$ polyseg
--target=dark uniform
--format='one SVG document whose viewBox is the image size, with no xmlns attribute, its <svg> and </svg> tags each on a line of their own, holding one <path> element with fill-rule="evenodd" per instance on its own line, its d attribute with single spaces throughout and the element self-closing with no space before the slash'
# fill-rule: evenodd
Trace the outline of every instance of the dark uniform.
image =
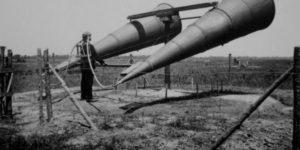
<svg viewBox="0 0 300 150">
<path fill-rule="evenodd" d="M 82 75 L 81 84 L 81 99 L 91 100 L 93 98 L 92 91 L 93 81 L 93 77 L 94 77 L 91 69 L 90 66 L 87 53 L 87 42 L 84 42 L 81 47 L 81 51 L 80 52 L 82 56 L 81 59 L 81 67 L 80 65 Z M 91 64 L 93 69 L 95 69 L 95 49 L 93 45 L 88 43 L 90 45 L 88 45 L 90 57 Z"/>
</svg>

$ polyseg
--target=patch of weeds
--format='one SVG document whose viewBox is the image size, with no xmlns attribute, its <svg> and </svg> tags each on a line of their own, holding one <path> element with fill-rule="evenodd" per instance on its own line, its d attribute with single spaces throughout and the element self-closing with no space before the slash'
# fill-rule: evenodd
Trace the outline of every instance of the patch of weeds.
<svg viewBox="0 0 300 150">
<path fill-rule="evenodd" d="M 54 135 L 44 136 L 34 135 L 26 137 L 20 135 L 16 135 L 3 137 L 0 138 L 0 146 L 2 150 L 51 150 L 63 149 L 72 150 L 84 150 L 89 149 L 92 147 L 89 145 L 79 147 L 67 145 L 65 143 L 68 139 L 72 137 L 72 135 Z"/>
<path fill-rule="evenodd" d="M 168 124 L 170 126 L 174 128 L 180 129 L 183 130 L 201 131 L 206 131 L 209 129 L 206 129 L 204 125 L 205 125 L 206 120 L 204 119 L 198 119 L 195 117 L 177 117 L 175 121 Z"/>
<path fill-rule="evenodd" d="M 157 137 L 161 137 L 161 136 L 165 138 L 175 139 L 180 138 L 185 136 L 185 132 L 181 130 L 176 129 L 176 128 L 161 126 L 156 126 L 151 134 L 153 136 Z"/>
<path fill-rule="evenodd" d="M 146 147 L 146 143 L 150 143 L 148 142 L 143 142 L 144 140 L 148 138 L 144 135 L 136 134 L 128 134 L 124 135 L 116 135 L 108 139 L 101 139 L 97 145 L 93 147 L 96 148 L 100 149 L 111 150 L 127 149 L 129 150 L 142 149 Z"/>
<path fill-rule="evenodd" d="M 277 100 L 284 105 L 289 106 L 293 106 L 294 98 L 293 100 L 293 95 L 288 93 L 278 92 L 271 94 L 271 97 Z"/>
</svg>

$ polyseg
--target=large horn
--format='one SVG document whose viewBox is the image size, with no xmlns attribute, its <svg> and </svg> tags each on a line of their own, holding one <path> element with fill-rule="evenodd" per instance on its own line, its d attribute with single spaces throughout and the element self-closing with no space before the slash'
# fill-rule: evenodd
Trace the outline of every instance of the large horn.
<svg viewBox="0 0 300 150">
<path fill-rule="evenodd" d="M 164 22 L 159 17 L 155 16 L 147 17 L 135 20 L 133 20 L 116 31 L 108 35 L 100 41 L 96 42 L 94 46 L 96 51 L 96 59 L 100 60 L 108 58 L 133 51 L 137 50 L 153 45 L 159 44 L 165 41 L 166 38 L 172 38 L 181 32 L 182 26 L 180 18 L 178 13 L 174 13 L 171 17 L 171 21 L 170 28 L 166 29 Z M 154 10 L 158 10 L 169 9 L 173 6 L 164 3 L 157 6 Z M 78 59 L 73 59 L 69 62 L 62 62 L 65 64 L 74 64 L 80 60 L 80 58 L 76 58 Z M 67 65 L 60 64 L 58 70 L 62 68 Z"/>
<path fill-rule="evenodd" d="M 217 7 L 211 10 L 173 39 L 158 51 L 147 59 L 117 83 L 119 84 L 136 77 L 170 64 L 194 55 L 203 52 L 212 48 L 248 34 L 268 27 L 272 22 L 275 15 L 275 6 L 273 0 L 223 0 Z"/>
</svg>

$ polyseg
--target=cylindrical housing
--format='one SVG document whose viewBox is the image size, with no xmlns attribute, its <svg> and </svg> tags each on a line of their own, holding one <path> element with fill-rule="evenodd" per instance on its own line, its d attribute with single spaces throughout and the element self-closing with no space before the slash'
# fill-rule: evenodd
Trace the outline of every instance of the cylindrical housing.
<svg viewBox="0 0 300 150">
<path fill-rule="evenodd" d="M 166 28 L 166 25 L 160 17 L 154 16 L 142 18 L 135 20 L 133 20 L 118 30 L 110 34 L 100 41 L 94 44 L 97 56 L 97 59 L 104 59 L 126 53 L 143 48 L 153 45 L 159 44 L 165 41 L 166 38 L 172 38 L 181 32 L 182 26 L 180 18 L 177 12 L 176 14 L 172 15 L 169 26 L 169 32 Z M 154 10 L 159 10 L 172 8 L 172 6 L 164 3 L 157 6 Z"/>
<path fill-rule="evenodd" d="M 269 26 L 273 20 L 275 13 L 275 6 L 273 0 L 223 0 L 218 6 L 207 13 L 169 42 L 162 48 L 150 57 L 143 63 L 120 81 L 123 82 L 127 80 L 170 64 L 218 46 L 240 37 L 265 28 Z"/>
<path fill-rule="evenodd" d="M 159 44 L 163 42 L 167 39 L 171 39 L 180 33 L 182 28 L 182 24 L 178 13 L 175 13 L 170 17 L 166 25 L 165 18 L 155 16 L 147 17 L 133 20 L 114 32 L 108 35 L 101 40 L 95 43 L 94 45 L 96 53 L 96 59 L 101 60 L 141 49 L 150 46 Z M 75 57 L 68 61 L 63 62 L 55 67 L 58 70 L 64 70 L 67 66 L 72 67 L 76 65 L 80 60 L 80 58 L 75 58 Z M 157 6 L 154 10 L 158 10 L 169 9 L 173 7 L 168 4 L 164 3 Z M 166 26 L 167 25 L 170 27 L 166 28 Z"/>
</svg>

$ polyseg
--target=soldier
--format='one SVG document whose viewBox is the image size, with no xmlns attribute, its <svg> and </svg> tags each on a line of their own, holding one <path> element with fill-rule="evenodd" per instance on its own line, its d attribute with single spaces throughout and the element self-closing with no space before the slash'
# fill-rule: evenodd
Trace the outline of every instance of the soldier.
<svg viewBox="0 0 300 150">
<path fill-rule="evenodd" d="M 93 77 L 94 77 L 91 69 L 95 69 L 96 66 L 95 61 L 95 49 L 93 45 L 91 43 L 90 45 L 91 38 L 91 34 L 92 33 L 86 32 L 82 34 L 82 43 L 80 52 L 82 57 L 81 58 L 81 64 L 80 66 L 82 75 L 81 78 L 81 98 L 82 100 L 86 100 L 88 102 L 94 102 L 97 101 L 93 99 L 92 91 L 93 81 Z M 90 62 L 89 64 L 88 54 L 90 57 Z M 90 65 L 91 62 L 91 66 Z"/>
</svg>

